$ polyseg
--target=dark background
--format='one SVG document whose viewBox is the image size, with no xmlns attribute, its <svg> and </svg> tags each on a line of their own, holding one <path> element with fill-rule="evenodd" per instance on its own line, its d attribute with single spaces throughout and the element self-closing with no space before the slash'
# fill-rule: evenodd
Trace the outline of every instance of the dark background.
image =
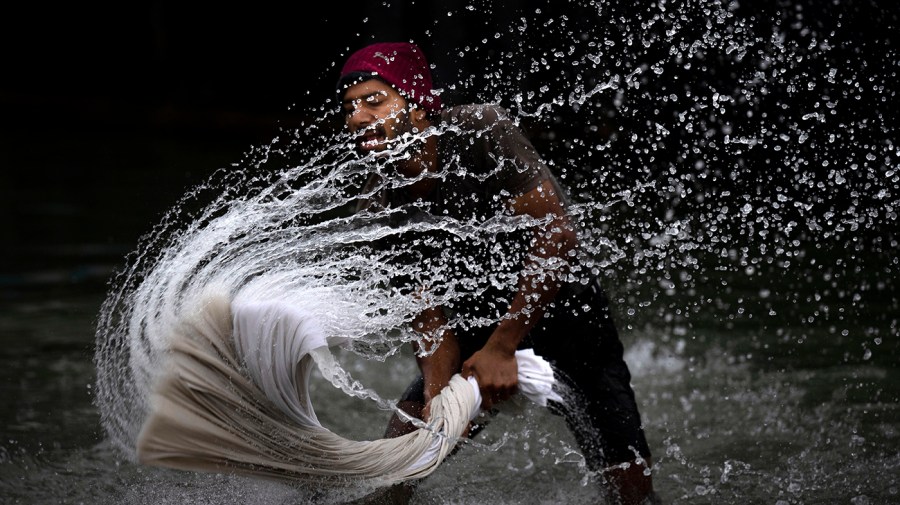
<svg viewBox="0 0 900 505">
<path fill-rule="evenodd" d="M 0 23 L 0 109 L 0 241 L 0 290 L 7 299 L 35 289 L 83 286 L 102 288 L 113 269 L 185 191 L 218 169 L 240 161 L 254 146 L 268 141 L 284 126 L 312 120 L 330 107 L 337 70 L 349 52 L 373 40 L 415 40 L 431 55 L 437 82 L 455 82 L 483 73 L 485 61 L 526 42 L 538 47 L 563 42 L 568 34 L 533 29 L 523 37 L 492 37 L 496 32 L 511 33 L 523 13 L 552 18 L 572 12 L 567 2 L 528 1 L 340 2 L 309 4 L 132 2 L 93 6 L 76 3 L 7 7 Z M 897 8 L 867 1 L 830 3 L 812 2 L 741 2 L 735 11 L 757 20 L 781 20 L 799 44 L 810 42 L 805 26 L 858 45 L 834 49 L 832 55 L 854 58 L 881 51 L 886 57 L 870 59 L 876 65 L 896 63 Z M 640 115 L 618 118 L 610 114 L 602 119 L 600 133 L 639 127 Z M 543 139 L 557 138 L 582 125 L 558 116 L 542 129 Z M 863 108 L 877 103 L 885 135 L 893 134 L 895 103 L 862 102 Z M 630 11 L 636 20 L 649 4 L 622 2 L 616 9 L 626 26 Z M 447 90 L 447 101 L 467 100 L 478 84 Z M 711 60 L 705 74 L 727 81 L 732 70 Z M 477 57 L 463 58 L 457 53 L 468 44 L 480 48 Z M 573 19 L 569 26 L 598 21 Z M 531 83 L 520 83 L 525 90 L 537 88 Z M 541 79 L 540 72 L 522 79 Z"/>
<path fill-rule="evenodd" d="M 79 4 L 21 4 L 8 8 L 0 21 L 0 51 L 3 71 L 0 85 L 0 228 L 2 232 L 0 287 L 7 298 L 35 289 L 95 285 L 101 288 L 112 270 L 187 189 L 202 181 L 215 170 L 239 161 L 255 146 L 270 141 L 280 128 L 322 115 L 322 107 L 330 106 L 339 65 L 351 51 L 374 40 L 415 40 L 434 55 L 431 61 L 450 72 L 469 72 L 444 49 L 457 46 L 460 40 L 484 38 L 481 33 L 533 2 L 516 2 L 501 9 L 488 6 L 467 12 L 460 2 L 356 2 L 319 3 L 313 8 L 304 3 L 193 3 L 158 1 L 91 5 Z M 448 19 L 448 11 L 472 14 Z"/>
</svg>

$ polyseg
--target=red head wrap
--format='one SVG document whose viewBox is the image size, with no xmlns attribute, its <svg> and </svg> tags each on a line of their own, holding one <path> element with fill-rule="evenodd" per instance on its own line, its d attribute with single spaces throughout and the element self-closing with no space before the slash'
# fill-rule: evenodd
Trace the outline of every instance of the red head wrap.
<svg viewBox="0 0 900 505">
<path fill-rule="evenodd" d="M 430 69 L 424 54 L 417 45 L 410 43 L 376 43 L 357 50 L 348 58 L 341 71 L 338 87 L 338 93 L 341 97 L 347 86 L 366 78 L 376 77 L 392 86 L 406 98 L 431 112 L 435 112 L 441 109 L 440 97 L 432 90 L 432 79 Z"/>
</svg>

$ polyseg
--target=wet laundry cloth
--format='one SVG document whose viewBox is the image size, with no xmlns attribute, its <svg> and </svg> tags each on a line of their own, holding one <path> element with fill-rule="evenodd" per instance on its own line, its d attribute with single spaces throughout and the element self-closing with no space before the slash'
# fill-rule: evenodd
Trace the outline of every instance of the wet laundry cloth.
<svg viewBox="0 0 900 505">
<path fill-rule="evenodd" d="M 349 440 L 334 433 L 319 423 L 307 388 L 313 366 L 334 383 L 345 379 L 329 348 L 349 342 L 345 337 L 329 337 L 301 308 L 277 301 L 233 301 L 225 296 L 211 296 L 197 305 L 171 332 L 169 366 L 160 374 L 150 400 L 150 411 L 137 440 L 138 460 L 145 464 L 188 470 L 248 474 L 272 479 L 313 481 L 318 484 L 385 486 L 430 475 L 454 448 L 468 424 L 479 413 L 481 400 L 476 380 L 455 375 L 448 386 L 433 400 L 431 422 L 402 437 L 367 441 Z M 520 394 L 540 405 L 563 401 L 554 389 L 556 382 L 551 365 L 530 349 L 517 351 Z"/>
</svg>

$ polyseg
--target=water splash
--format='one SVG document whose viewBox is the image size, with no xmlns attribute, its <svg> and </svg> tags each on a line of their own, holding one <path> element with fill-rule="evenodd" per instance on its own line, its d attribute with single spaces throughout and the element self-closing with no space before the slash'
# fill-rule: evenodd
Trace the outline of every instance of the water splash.
<svg viewBox="0 0 900 505">
<path fill-rule="evenodd" d="M 825 324 L 834 338 L 820 359 L 836 363 L 866 362 L 891 366 L 897 351 L 898 302 L 896 293 L 898 207 L 900 203 L 900 149 L 896 144 L 896 94 L 892 87 L 900 62 L 895 53 L 877 50 L 879 33 L 869 42 L 856 36 L 866 14 L 884 15 L 895 29 L 897 17 L 866 3 L 822 6 L 784 2 L 764 9 L 735 2 L 704 1 L 687 3 L 565 2 L 517 15 L 478 44 L 465 45 L 450 54 L 480 63 L 483 71 L 448 80 L 446 96 L 504 105 L 527 132 L 574 197 L 586 269 L 605 278 L 624 327 L 659 336 L 661 352 L 702 359 L 711 343 L 726 345 L 727 362 L 757 361 L 777 369 L 809 347 L 814 328 Z M 115 280 L 97 322 L 98 401 L 108 433 L 127 452 L 146 411 L 146 393 L 164 357 L 166 334 L 188 302 L 213 285 L 239 296 L 278 298 L 309 307 L 333 334 L 352 337 L 365 359 L 384 360 L 417 336 L 404 329 L 423 302 L 398 290 L 384 289 L 394 278 L 418 274 L 396 263 L 398 251 L 378 252 L 367 243 L 400 238 L 411 229 L 383 227 L 389 211 L 370 217 L 350 215 L 353 199 L 369 172 L 381 171 L 387 185 L 411 183 L 391 177 L 382 161 L 354 156 L 346 147 L 347 137 L 330 129 L 339 121 L 327 103 L 320 118 L 283 134 L 193 190 L 141 242 Z M 511 220 L 472 222 L 441 220 L 416 225 L 445 237 L 490 243 L 491 237 L 530 224 Z M 727 460 L 718 476 L 710 468 L 690 493 L 700 497 L 754 473 L 741 461 Z M 447 261 L 433 265 L 449 284 L 443 302 L 461 293 L 486 289 L 480 277 L 461 275 L 469 265 Z M 696 329 L 704 324 L 749 336 L 731 344 Z M 704 465 L 687 461 L 674 441 L 663 453 L 696 471 Z M 668 373 L 695 371 L 680 358 Z M 453 14 L 476 16 L 491 3 Z M 802 492 L 785 483 L 785 491 L 796 496 Z M 492 280 L 503 286 L 512 280 L 501 276 Z"/>
</svg>

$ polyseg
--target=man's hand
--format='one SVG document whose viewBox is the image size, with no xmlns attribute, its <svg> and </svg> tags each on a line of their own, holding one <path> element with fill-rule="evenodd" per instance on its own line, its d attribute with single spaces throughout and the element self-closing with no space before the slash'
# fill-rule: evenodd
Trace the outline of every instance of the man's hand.
<svg viewBox="0 0 900 505">
<path fill-rule="evenodd" d="M 459 345 L 453 331 L 447 327 L 447 322 L 442 309 L 435 306 L 423 310 L 416 318 L 413 323 L 414 329 L 423 335 L 421 344 L 413 341 L 417 362 L 424 379 L 424 406 L 421 413 L 421 419 L 427 422 L 430 420 L 430 403 L 449 383 L 452 376 L 458 369 L 460 358 Z"/>
<path fill-rule="evenodd" d="M 431 402 L 433 398 L 439 395 L 443 389 L 445 387 L 449 384 L 449 380 L 438 383 L 429 383 L 427 379 L 424 389 L 424 397 L 425 405 L 422 411 L 422 421 L 429 422 L 431 417 L 430 408 Z"/>
<path fill-rule="evenodd" d="M 527 215 L 540 220 L 550 219 L 546 222 L 533 228 L 533 238 L 526 263 L 520 276 L 518 290 L 511 303 L 506 317 L 502 319 L 483 348 L 474 354 L 462 365 L 461 374 L 464 378 L 475 376 L 482 394 L 482 408 L 488 410 L 498 403 L 505 400 L 518 390 L 517 363 L 515 357 L 516 348 L 544 314 L 546 306 L 553 301 L 562 285 L 562 279 L 567 267 L 570 254 L 577 245 L 577 235 L 565 211 L 561 194 L 551 180 L 543 180 L 540 185 L 524 194 L 510 200 L 510 209 L 514 215 Z"/>
<path fill-rule="evenodd" d="M 505 400 L 518 391 L 518 378 L 517 363 L 514 351 L 512 353 L 492 346 L 489 344 L 475 353 L 463 363 L 461 373 L 462 377 L 467 378 L 474 375 L 478 383 L 482 397 L 481 409 L 488 410 L 496 404 Z"/>
<path fill-rule="evenodd" d="M 431 420 L 431 413 L 430 409 L 432 400 L 438 394 L 430 395 L 426 392 L 425 396 L 426 404 L 422 410 L 422 414 L 421 419 L 428 424 Z M 472 427 L 472 422 L 470 421 L 467 425 L 463 432 L 461 433 L 460 437 L 464 438 L 468 437 L 470 431 Z"/>
</svg>

